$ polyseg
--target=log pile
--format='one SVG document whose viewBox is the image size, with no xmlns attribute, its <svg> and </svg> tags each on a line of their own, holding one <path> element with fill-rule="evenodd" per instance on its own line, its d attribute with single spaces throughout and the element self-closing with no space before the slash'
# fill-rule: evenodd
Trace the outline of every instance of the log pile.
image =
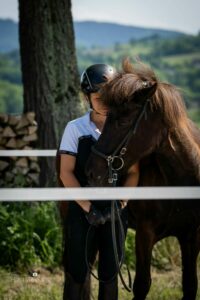
<svg viewBox="0 0 200 300">
<path fill-rule="evenodd" d="M 21 115 L 14 115 L 0 114 L 0 150 L 8 150 L 20 149 L 29 150 L 34 148 L 37 140 L 37 124 L 35 120 L 35 113 L 31 112 Z M 39 174 L 40 170 L 37 157 L 0 157 L 0 187 L 9 187 L 32 186 L 37 186 L 38 184 Z"/>
</svg>

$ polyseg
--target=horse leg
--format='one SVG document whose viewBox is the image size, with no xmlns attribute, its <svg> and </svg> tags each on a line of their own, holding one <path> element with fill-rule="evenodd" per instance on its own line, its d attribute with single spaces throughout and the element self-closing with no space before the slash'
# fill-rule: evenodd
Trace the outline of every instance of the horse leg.
<svg viewBox="0 0 200 300">
<path fill-rule="evenodd" d="M 183 296 L 182 300 L 195 300 L 196 298 L 197 290 L 198 286 L 197 271 L 197 257 L 200 250 L 200 236 L 198 236 L 197 232 L 192 235 L 193 236 L 185 234 L 185 235 L 178 238 L 181 247 L 182 261 L 182 280 Z"/>
<path fill-rule="evenodd" d="M 152 230 L 150 230 L 150 225 L 145 223 L 146 224 L 141 224 L 137 227 L 136 234 L 136 273 L 133 288 L 134 297 L 133 300 L 144 300 L 149 291 L 151 284 L 151 277 L 150 270 L 151 262 L 152 250 L 154 243 L 154 234 Z"/>
<path fill-rule="evenodd" d="M 99 293 L 98 300 L 105 300 L 118 299 L 118 286 L 117 275 L 111 282 L 107 283 L 99 283 Z"/>
<path fill-rule="evenodd" d="M 71 275 L 68 273 L 65 274 L 65 279 L 63 296 L 63 300 L 90 300 L 90 276 L 87 277 L 84 283 L 79 283 L 75 282 Z"/>
</svg>

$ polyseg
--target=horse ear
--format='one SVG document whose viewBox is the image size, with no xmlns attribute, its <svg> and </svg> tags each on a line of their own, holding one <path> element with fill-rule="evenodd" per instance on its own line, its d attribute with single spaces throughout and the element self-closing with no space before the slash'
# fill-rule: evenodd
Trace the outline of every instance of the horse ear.
<svg viewBox="0 0 200 300">
<path fill-rule="evenodd" d="M 156 92 L 157 86 L 157 82 L 155 81 L 141 81 L 141 85 L 139 89 L 135 92 L 134 97 L 135 99 L 135 96 L 138 101 L 143 100 L 149 98 L 151 98 L 154 94 Z"/>
</svg>

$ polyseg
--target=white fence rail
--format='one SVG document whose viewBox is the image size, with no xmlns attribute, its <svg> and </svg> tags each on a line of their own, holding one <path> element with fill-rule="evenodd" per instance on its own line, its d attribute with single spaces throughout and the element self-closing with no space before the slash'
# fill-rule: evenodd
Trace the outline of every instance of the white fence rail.
<svg viewBox="0 0 200 300">
<path fill-rule="evenodd" d="M 142 187 L 128 188 L 119 187 L 115 188 L 0 188 L 0 201 L 8 201 L 12 202 L 19 201 L 50 201 L 73 200 L 77 199 L 84 200 L 101 200 L 126 199 L 135 200 L 133 199 L 142 200 L 146 200 L 167 199 L 171 200 L 178 199 L 200 199 L 200 187 Z M 41 156 L 45 157 L 50 156 L 56 156 L 56 150 L 0 150 L 0 157 L 19 156 Z"/>
<path fill-rule="evenodd" d="M 58 150 L 0 150 L 0 157 L 21 156 L 20 157 L 32 156 L 45 157 L 49 157 L 56 156 L 56 151 Z"/>
<path fill-rule="evenodd" d="M 167 199 L 171 200 L 178 199 L 200 199 L 200 187 L 144 187 L 128 188 L 118 187 L 116 188 L 0 188 L 0 201 L 8 201 L 12 202 L 19 201 L 50 201 L 73 200 L 77 199 L 82 200 L 101 200 L 126 199 L 135 200 L 133 199 L 142 200 L 146 200 Z"/>
</svg>

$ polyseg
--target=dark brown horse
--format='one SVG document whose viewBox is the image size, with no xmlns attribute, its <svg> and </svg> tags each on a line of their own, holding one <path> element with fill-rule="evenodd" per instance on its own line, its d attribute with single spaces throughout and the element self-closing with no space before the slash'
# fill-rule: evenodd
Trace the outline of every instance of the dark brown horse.
<svg viewBox="0 0 200 300">
<path fill-rule="evenodd" d="M 89 159 L 87 169 L 89 179 L 92 186 L 108 186 L 108 161 L 112 155 L 117 156 L 113 162 L 115 168 L 119 167 L 123 158 L 124 166 L 118 172 L 118 186 L 122 185 L 128 169 L 135 162 L 140 161 L 140 186 L 200 186 L 200 130 L 188 119 L 183 101 L 179 91 L 175 86 L 158 81 L 153 71 L 140 63 L 136 69 L 126 60 L 123 65 L 123 70 L 112 80 L 102 87 L 102 99 L 111 109 L 101 136 L 96 145 L 94 150 Z M 136 274 L 133 287 L 134 300 L 142 300 L 146 298 L 151 284 L 150 266 L 151 262 L 152 248 L 156 242 L 168 236 L 176 236 L 180 244 L 182 256 L 182 272 L 183 300 L 195 300 L 198 285 L 197 278 L 197 257 L 200 250 L 200 201 L 196 200 L 150 201 L 129 201 L 130 226 L 136 229 Z"/>
</svg>

